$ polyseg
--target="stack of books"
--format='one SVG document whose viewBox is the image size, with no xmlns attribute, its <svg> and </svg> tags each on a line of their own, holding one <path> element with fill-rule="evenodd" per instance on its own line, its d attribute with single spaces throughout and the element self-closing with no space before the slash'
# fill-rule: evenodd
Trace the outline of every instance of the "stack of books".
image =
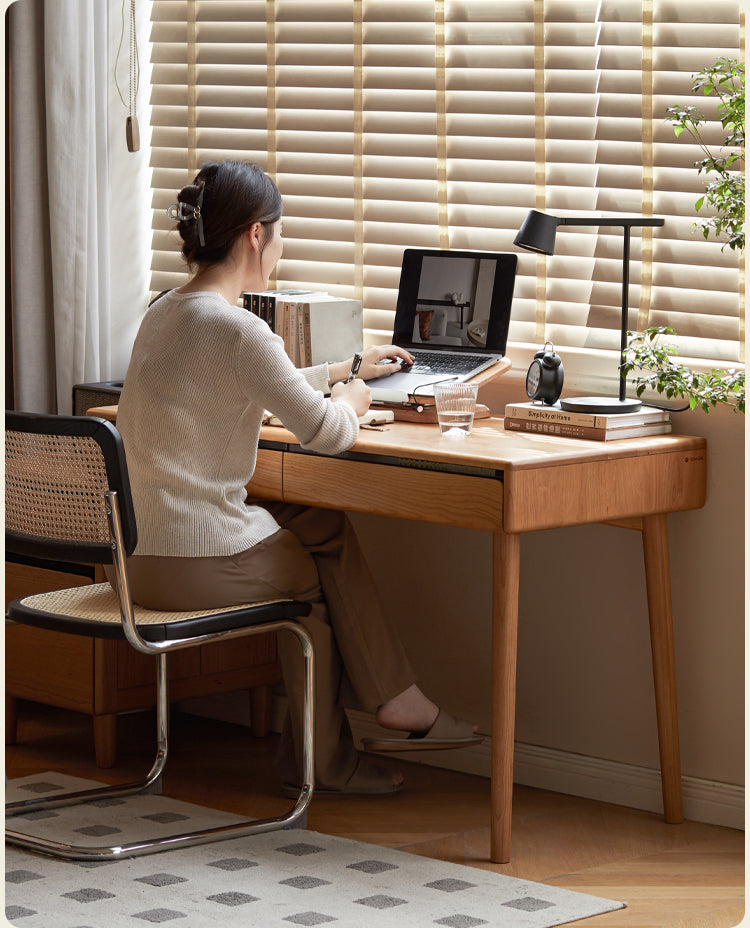
<svg viewBox="0 0 750 928">
<path fill-rule="evenodd" d="M 363 314 L 361 301 L 333 296 L 321 291 L 287 289 L 266 291 L 259 293 L 243 292 L 243 306 L 266 321 L 272 330 L 283 338 L 285 350 L 294 364 L 299 367 L 309 367 L 324 363 L 348 359 L 363 347 Z"/>
<path fill-rule="evenodd" d="M 520 431 L 546 435 L 602 441 L 669 433 L 672 429 L 669 411 L 655 407 L 643 405 L 640 410 L 630 413 L 600 415 L 564 411 L 558 402 L 552 406 L 525 402 L 506 405 L 504 424 L 506 431 Z"/>
</svg>

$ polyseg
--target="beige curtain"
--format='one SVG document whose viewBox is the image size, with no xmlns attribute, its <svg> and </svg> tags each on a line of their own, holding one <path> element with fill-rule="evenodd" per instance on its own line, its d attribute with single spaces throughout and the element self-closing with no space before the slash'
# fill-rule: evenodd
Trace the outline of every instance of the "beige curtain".
<svg viewBox="0 0 750 928">
<path fill-rule="evenodd" d="M 52 307 L 52 273 L 47 205 L 49 198 L 47 182 L 46 133 L 44 114 L 44 69 L 38 65 L 43 61 L 43 0 L 25 0 L 12 5 L 9 11 L 10 92 L 12 101 L 10 126 L 11 280 L 11 332 L 6 331 L 6 352 L 12 373 L 15 408 L 38 412 L 56 412 L 55 352 Z"/>
<path fill-rule="evenodd" d="M 16 407 L 23 410 L 70 413 L 73 383 L 106 380 L 110 366 L 108 165 L 107 161 L 108 25 L 107 6 L 94 0 L 58 0 L 54 3 L 18 0 L 10 7 L 9 52 L 11 63 L 10 114 L 11 160 L 11 267 L 13 360 Z"/>
</svg>

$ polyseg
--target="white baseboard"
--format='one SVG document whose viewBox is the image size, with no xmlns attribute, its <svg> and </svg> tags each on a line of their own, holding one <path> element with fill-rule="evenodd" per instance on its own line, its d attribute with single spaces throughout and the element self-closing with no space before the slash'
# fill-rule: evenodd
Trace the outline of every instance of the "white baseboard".
<svg viewBox="0 0 750 928">
<path fill-rule="evenodd" d="M 661 778 L 659 770 L 516 742 L 514 752 L 514 782 L 522 785 L 658 813 L 662 811 Z M 686 819 L 738 829 L 745 828 L 744 787 L 687 776 L 682 777 L 684 814 Z M 491 739 L 486 737 L 482 744 L 458 750 L 398 754 L 406 760 L 489 778 L 491 767 Z M 246 697 L 238 701 L 235 694 L 222 694 L 235 697 L 231 702 L 225 699 L 226 706 L 215 699 L 207 715 L 241 724 L 249 724 L 249 702 Z M 348 711 L 356 743 L 364 737 L 382 736 L 383 732 L 369 713 Z M 286 696 L 275 694 L 273 699 L 271 729 L 280 732 L 286 712 Z M 195 711 L 207 703 L 197 700 L 183 703 L 185 711 Z"/>
<path fill-rule="evenodd" d="M 514 781 L 520 784 L 660 813 L 663 809 L 660 770 L 647 768 L 532 745 L 515 743 Z M 744 787 L 683 775 L 682 782 L 684 815 L 686 819 L 743 830 L 745 826 L 745 810 Z"/>
<path fill-rule="evenodd" d="M 659 770 L 516 742 L 514 749 L 514 782 L 518 784 L 658 813 L 662 812 L 661 776 Z M 743 830 L 745 826 L 744 787 L 687 776 L 682 777 L 684 814 L 686 819 Z M 491 741 L 487 736 L 482 744 L 455 751 L 411 753 L 399 754 L 406 760 L 487 777 L 490 776 Z M 368 714 L 349 712 L 355 738 L 382 736 L 382 730 Z"/>
</svg>

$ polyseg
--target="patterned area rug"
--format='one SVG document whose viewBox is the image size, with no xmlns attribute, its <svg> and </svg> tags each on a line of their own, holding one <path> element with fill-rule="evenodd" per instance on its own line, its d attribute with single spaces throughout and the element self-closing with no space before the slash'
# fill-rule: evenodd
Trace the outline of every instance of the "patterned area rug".
<svg viewBox="0 0 750 928">
<path fill-rule="evenodd" d="M 192 928 L 283 928 L 328 925 L 344 928 L 476 928 L 548 928 L 623 907 L 622 903 L 302 829 L 291 829 L 112 862 L 62 861 L 6 846 L 6 918 L 18 928 L 119 928 L 158 925 Z M 97 802 L 13 818 L 19 830 L 83 843 L 82 836 L 90 836 L 93 845 L 125 841 L 235 821 L 236 816 L 152 794 Z M 9 800 L 95 785 L 90 781 L 49 773 L 10 781 L 6 792 Z"/>
</svg>

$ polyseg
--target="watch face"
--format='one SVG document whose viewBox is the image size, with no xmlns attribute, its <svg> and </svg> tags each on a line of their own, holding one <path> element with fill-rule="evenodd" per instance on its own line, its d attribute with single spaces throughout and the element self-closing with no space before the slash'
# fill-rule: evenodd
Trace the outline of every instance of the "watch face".
<svg viewBox="0 0 750 928">
<path fill-rule="evenodd" d="M 539 387 L 541 376 L 541 366 L 539 361 L 535 359 L 531 364 L 528 371 L 526 381 L 526 390 L 527 394 L 530 398 L 534 398 Z"/>
</svg>

